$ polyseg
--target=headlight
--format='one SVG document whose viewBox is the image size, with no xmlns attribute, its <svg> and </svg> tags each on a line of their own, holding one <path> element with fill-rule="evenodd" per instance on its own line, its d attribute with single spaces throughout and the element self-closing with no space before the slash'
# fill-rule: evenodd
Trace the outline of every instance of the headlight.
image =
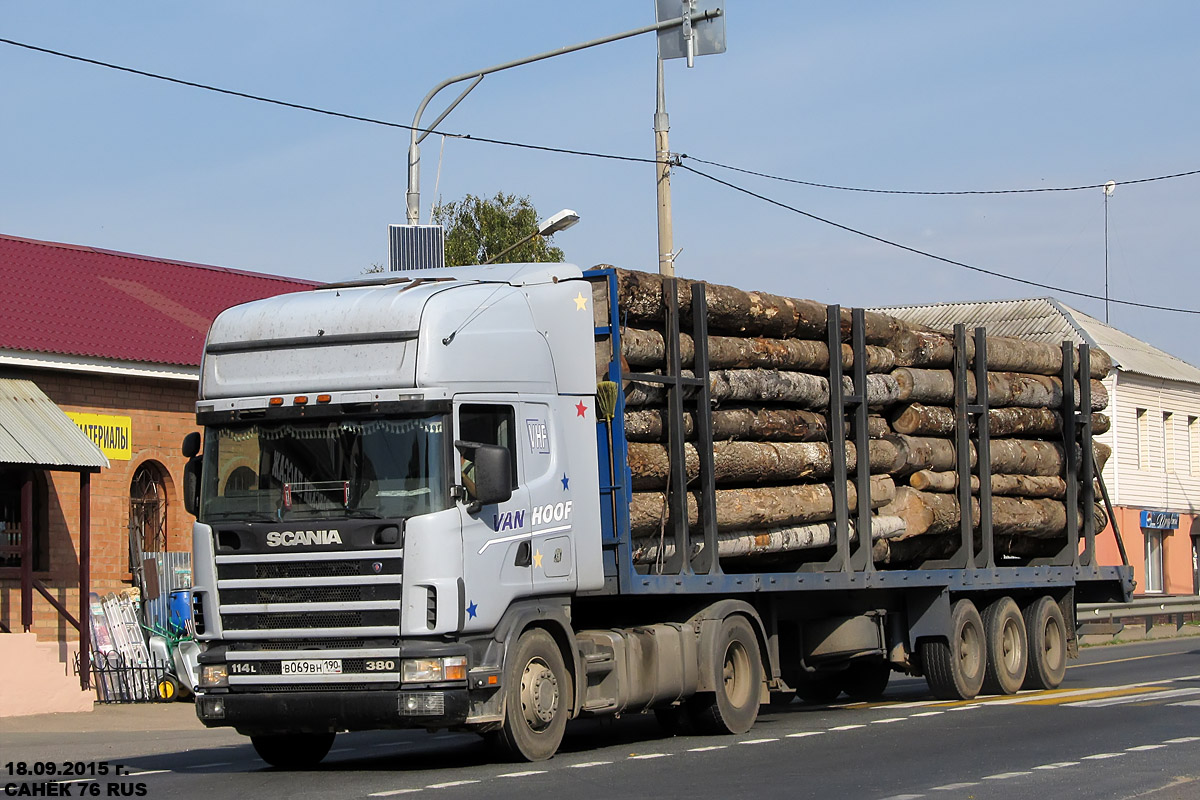
<svg viewBox="0 0 1200 800">
<path fill-rule="evenodd" d="M 228 687 L 228 666 L 225 664 L 205 664 L 201 665 L 200 686 L 203 688 Z"/>
<path fill-rule="evenodd" d="M 467 674 L 467 658 L 463 656 L 451 656 L 442 658 L 420 659 L 404 659 L 401 663 L 401 680 L 405 683 L 428 683 L 466 680 Z"/>
</svg>

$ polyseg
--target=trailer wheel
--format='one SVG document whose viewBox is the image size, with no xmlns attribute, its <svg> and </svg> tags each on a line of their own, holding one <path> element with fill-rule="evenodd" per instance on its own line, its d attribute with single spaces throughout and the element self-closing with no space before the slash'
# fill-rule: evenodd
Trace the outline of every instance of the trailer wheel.
<svg viewBox="0 0 1200 800">
<path fill-rule="evenodd" d="M 974 698 L 980 691 L 984 679 L 986 647 L 982 621 L 976 608 L 970 600 L 962 599 L 954 604 L 951 611 L 951 624 L 947 642 L 940 639 L 926 639 L 921 642 L 921 654 L 928 686 L 936 698 L 949 700 L 966 700 Z"/>
<path fill-rule="evenodd" d="M 871 702 L 879 700 L 884 694 L 892 671 L 890 665 L 885 660 L 872 658 L 852 661 L 841 676 L 842 689 L 849 698 L 856 702 Z"/>
<path fill-rule="evenodd" d="M 1024 683 L 1024 688 L 1041 689 L 1057 689 L 1065 677 L 1067 657 L 1067 633 L 1063 614 L 1057 602 L 1049 596 L 1043 596 L 1023 611 L 1028 640 L 1029 661 Z"/>
<path fill-rule="evenodd" d="M 988 605 L 982 615 L 987 646 L 986 666 L 983 687 L 984 693 L 1009 695 L 1014 694 L 1020 689 L 1026 675 L 1028 664 L 1028 643 L 1025 622 L 1020 610 L 1011 597 L 1002 597 Z"/>
<path fill-rule="evenodd" d="M 742 616 L 730 616 L 724 620 L 715 641 L 714 656 L 711 661 L 715 673 L 709 677 L 716 690 L 695 695 L 688 703 L 689 713 L 698 732 L 711 734 L 744 733 L 750 730 L 757 718 L 763 673 L 757 638 L 749 622 Z"/>
<path fill-rule="evenodd" d="M 255 750 L 262 759 L 272 766 L 284 769 L 301 769 L 316 766 L 328 753 L 335 738 L 336 733 L 326 733 L 314 734 L 301 733 L 295 734 L 257 735 L 250 737 Z"/>
<path fill-rule="evenodd" d="M 545 630 L 534 628 L 523 633 L 508 661 L 505 677 L 505 714 L 501 729 L 495 739 L 512 759 L 526 761 L 540 761 L 550 759 L 560 746 L 567 721 L 571 684 L 562 655 L 556 642 Z"/>
</svg>

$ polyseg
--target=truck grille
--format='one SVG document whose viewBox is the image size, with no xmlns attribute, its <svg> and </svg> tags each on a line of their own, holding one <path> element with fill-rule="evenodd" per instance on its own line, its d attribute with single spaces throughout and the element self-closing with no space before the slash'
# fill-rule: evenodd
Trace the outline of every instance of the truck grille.
<svg viewBox="0 0 1200 800">
<path fill-rule="evenodd" d="M 401 550 L 357 551 L 344 552 L 240 554 L 216 556 L 217 586 L 222 627 L 229 641 L 306 639 L 328 641 L 335 639 L 375 638 L 399 634 L 403 554 Z"/>
</svg>

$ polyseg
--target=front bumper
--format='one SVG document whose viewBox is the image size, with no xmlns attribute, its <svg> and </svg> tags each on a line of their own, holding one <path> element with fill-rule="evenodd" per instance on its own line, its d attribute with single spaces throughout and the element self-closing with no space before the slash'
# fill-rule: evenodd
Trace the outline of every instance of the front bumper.
<svg viewBox="0 0 1200 800">
<path fill-rule="evenodd" d="M 233 693 L 203 693 L 196 698 L 197 717 L 208 727 L 233 727 L 245 735 L 261 735 L 278 733 L 311 733 L 420 727 L 443 728 L 462 725 L 468 716 L 469 702 L 467 687 L 402 690 Z"/>
</svg>

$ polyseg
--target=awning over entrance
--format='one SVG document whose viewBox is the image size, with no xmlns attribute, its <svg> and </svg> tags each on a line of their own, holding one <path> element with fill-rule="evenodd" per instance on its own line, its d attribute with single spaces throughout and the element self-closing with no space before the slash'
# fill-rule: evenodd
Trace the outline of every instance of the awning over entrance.
<svg viewBox="0 0 1200 800">
<path fill-rule="evenodd" d="M 110 466 L 108 459 L 90 439 L 30 380 L 0 378 L 0 463 L 32 465 L 48 469 L 93 471 Z"/>
</svg>

